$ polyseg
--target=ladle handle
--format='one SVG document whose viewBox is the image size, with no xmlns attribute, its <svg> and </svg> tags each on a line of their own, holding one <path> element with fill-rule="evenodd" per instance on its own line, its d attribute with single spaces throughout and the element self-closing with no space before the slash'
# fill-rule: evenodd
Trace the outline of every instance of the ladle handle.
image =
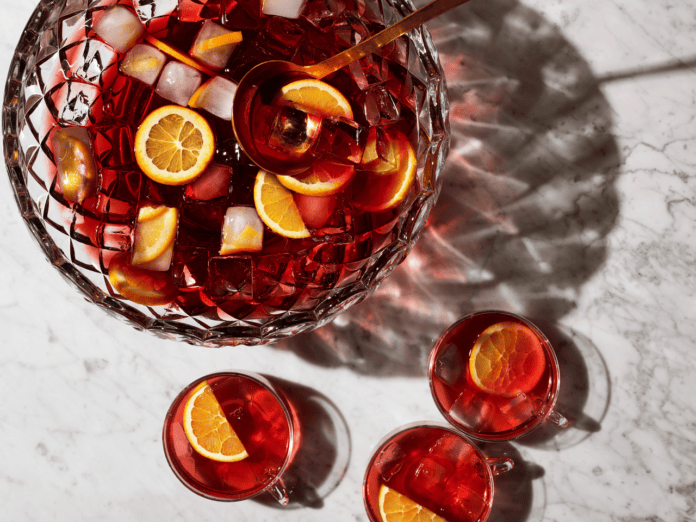
<svg viewBox="0 0 696 522">
<path fill-rule="evenodd" d="M 404 34 L 419 27 L 427 22 L 452 9 L 470 0 L 433 0 L 428 4 L 415 11 L 395 24 L 386 28 L 355 46 L 345 50 L 324 61 L 304 68 L 305 72 L 314 77 L 320 79 L 365 56 L 375 51 Z"/>
</svg>

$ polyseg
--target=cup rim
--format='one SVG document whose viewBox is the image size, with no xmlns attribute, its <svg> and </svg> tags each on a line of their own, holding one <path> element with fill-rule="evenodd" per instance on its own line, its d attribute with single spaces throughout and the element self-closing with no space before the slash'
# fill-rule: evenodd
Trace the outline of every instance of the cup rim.
<svg viewBox="0 0 696 522">
<path fill-rule="evenodd" d="M 547 337 L 532 321 L 525 317 L 505 310 L 493 309 L 488 309 L 470 313 L 462 317 L 444 330 L 438 337 L 430 351 L 427 364 L 427 374 L 429 387 L 433 401 L 440 412 L 449 424 L 462 431 L 468 436 L 476 440 L 487 442 L 515 440 L 530 433 L 541 425 L 548 417 L 555 408 L 560 388 L 560 367 L 553 346 Z M 433 377 L 435 365 L 435 355 L 448 334 L 464 323 L 475 317 L 489 314 L 500 314 L 520 321 L 532 329 L 540 339 L 546 355 L 552 368 L 552 372 L 556 377 L 554 386 L 548 391 L 548 398 L 539 414 L 523 423 L 514 429 L 495 433 L 481 433 L 461 425 L 445 410 L 437 399 L 433 382 Z"/>
<path fill-rule="evenodd" d="M 295 433 L 297 429 L 289 404 L 282 392 L 276 388 L 270 380 L 264 375 L 244 370 L 235 369 L 215 372 L 198 378 L 185 386 L 177 395 L 170 405 L 165 416 L 162 431 L 162 442 L 165 455 L 169 467 L 182 484 L 195 493 L 207 499 L 225 502 L 236 502 L 250 499 L 270 490 L 278 483 L 289 464 L 292 457 L 296 450 Z M 279 403 L 288 423 L 288 446 L 284 462 L 274 478 L 263 488 L 249 495 L 241 496 L 237 498 L 221 497 L 208 494 L 194 487 L 186 480 L 181 475 L 173 463 L 173 459 L 168 449 L 167 438 L 167 432 L 172 423 L 169 418 L 174 412 L 176 408 L 185 398 L 195 386 L 208 379 L 226 376 L 240 376 L 253 381 L 265 388 Z"/>
<path fill-rule="evenodd" d="M 363 478 L 362 491 L 363 501 L 365 510 L 368 517 L 372 522 L 381 522 L 381 520 L 373 519 L 367 497 L 367 489 L 369 473 L 380 450 L 391 440 L 400 434 L 420 428 L 432 428 L 441 429 L 456 435 L 471 446 L 484 464 L 488 479 L 487 484 L 490 495 L 490 499 L 487 503 L 483 513 L 476 522 L 485 522 L 490 514 L 494 498 L 494 476 L 486 456 L 477 445 L 474 439 L 452 425 L 446 422 L 430 420 L 421 420 L 407 423 L 392 430 L 384 436 L 373 446 Z"/>
</svg>

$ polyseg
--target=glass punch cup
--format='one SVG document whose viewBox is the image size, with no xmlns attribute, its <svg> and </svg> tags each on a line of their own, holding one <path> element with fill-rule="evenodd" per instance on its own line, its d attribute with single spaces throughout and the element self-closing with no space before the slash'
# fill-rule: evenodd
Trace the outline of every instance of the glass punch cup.
<svg viewBox="0 0 696 522">
<path fill-rule="evenodd" d="M 397 522 L 414 521 L 451 522 L 482 522 L 486 520 L 491 510 L 494 489 L 493 476 L 512 469 L 513 461 L 506 458 L 488 458 L 462 433 L 449 425 L 437 422 L 418 422 L 403 426 L 392 432 L 379 442 L 369 462 L 363 484 L 363 495 L 366 511 L 371 522 Z"/>
<path fill-rule="evenodd" d="M 182 483 L 192 491 L 209 499 L 224 501 L 241 501 L 268 491 L 280 504 L 287 504 L 289 499 L 280 477 L 298 448 L 298 427 L 287 401 L 268 379 L 258 374 L 240 371 L 226 371 L 199 378 L 184 389 L 173 402 L 166 416 L 163 431 L 164 452 L 172 470 Z"/>
<path fill-rule="evenodd" d="M 560 385 L 559 368 L 556 356 L 548 339 L 535 325 L 520 316 L 500 311 L 485 311 L 471 314 L 458 321 L 440 336 L 429 356 L 428 373 L 431 392 L 437 406 L 447 421 L 473 438 L 488 441 L 511 440 L 527 434 L 548 419 L 560 427 L 567 427 L 568 421 L 554 409 Z"/>
</svg>

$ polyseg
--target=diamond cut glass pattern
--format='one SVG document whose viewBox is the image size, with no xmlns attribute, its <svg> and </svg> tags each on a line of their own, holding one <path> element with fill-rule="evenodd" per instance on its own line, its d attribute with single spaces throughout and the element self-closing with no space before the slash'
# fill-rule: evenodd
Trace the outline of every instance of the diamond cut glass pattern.
<svg viewBox="0 0 696 522">
<path fill-rule="evenodd" d="M 247 200 L 254 184 L 243 180 L 231 187 L 227 200 L 209 205 L 222 214 L 202 214 L 196 201 L 188 199 L 182 187 L 161 187 L 140 173 L 133 154 L 134 131 L 157 97 L 152 87 L 119 72 L 117 63 L 124 55 L 94 32 L 95 24 L 112 4 L 132 5 L 118 0 L 44 0 L 39 3 L 18 44 L 7 81 L 3 115 L 6 166 L 23 219 L 50 261 L 88 300 L 138 328 L 163 337 L 209 346 L 268 343 L 319 327 L 373 293 L 413 247 L 438 196 L 449 142 L 448 104 L 441 66 L 427 30 L 417 30 L 345 69 L 344 77 L 350 79 L 351 97 L 362 107 L 361 124 L 385 124 L 412 114 L 412 138 L 417 140 L 417 190 L 396 210 L 376 214 L 356 212 L 341 200 L 329 220 L 310 238 L 288 246 L 287 240 L 274 236 L 258 255 L 220 256 L 211 249 L 210 229 L 224 213 L 226 205 Z M 355 0 L 349 12 L 343 3 L 309 0 L 301 21 L 261 15 L 257 1 L 183 0 L 160 3 L 142 0 L 133 4 L 147 32 L 166 31 L 180 22 L 196 22 L 211 19 L 229 28 L 259 30 L 237 46 L 240 69 L 219 71 L 236 82 L 252 65 L 271 58 L 286 58 L 303 65 L 327 59 L 326 35 L 330 35 L 336 52 L 360 42 L 382 26 L 391 24 L 414 10 L 409 0 Z M 138 202 L 146 194 L 147 199 L 189 211 L 179 226 L 171 274 L 180 294 L 167 306 L 143 306 L 122 298 L 109 283 L 108 268 L 111 259 L 132 249 Z M 73 203 L 64 196 L 57 181 L 57 167 L 48 139 L 56 126 L 87 126 L 100 176 L 95 196 Z M 234 146 L 213 160 L 232 169 L 241 181 L 256 173 Z M 234 143 L 231 128 L 214 127 L 218 143 Z"/>
</svg>

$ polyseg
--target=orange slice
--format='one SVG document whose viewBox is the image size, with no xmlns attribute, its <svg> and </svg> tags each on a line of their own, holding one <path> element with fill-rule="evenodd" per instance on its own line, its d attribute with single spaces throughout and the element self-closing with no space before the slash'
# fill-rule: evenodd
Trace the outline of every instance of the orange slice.
<svg viewBox="0 0 696 522">
<path fill-rule="evenodd" d="M 489 393 L 502 396 L 511 397 L 531 391 L 539 381 L 545 369 L 545 354 L 541 341 L 531 328 L 516 322 L 506 321 L 489 326 L 478 338 L 470 355 L 469 368 L 472 379 L 479 388 Z"/>
<path fill-rule="evenodd" d="M 201 108 L 200 104 L 200 100 L 203 93 L 212 81 L 212 77 L 201 84 L 191 97 L 188 102 L 188 106 L 192 108 Z"/>
<path fill-rule="evenodd" d="M 392 208 L 399 204 L 407 195 L 415 179 L 417 163 L 415 152 L 408 139 L 405 135 L 397 131 L 393 131 L 389 134 L 391 142 L 387 147 L 388 150 L 394 148 L 394 163 L 392 167 L 381 170 L 371 170 L 363 165 L 353 181 L 353 204 L 366 211 L 377 212 Z M 379 163 L 369 163 L 374 167 L 382 168 L 384 163 L 381 159 Z"/>
<path fill-rule="evenodd" d="M 292 192 L 279 183 L 275 175 L 260 170 L 257 175 L 254 187 L 254 201 L 257 212 L 262 221 L 272 230 L 281 236 L 292 238 L 305 238 L 310 236 L 292 196 Z"/>
<path fill-rule="evenodd" d="M 171 57 L 179 61 L 196 69 L 209 76 L 214 76 L 215 73 L 191 58 L 185 53 L 158 39 L 151 35 L 145 37 L 146 41 Z"/>
<path fill-rule="evenodd" d="M 379 494 L 379 509 L 382 522 L 446 522 L 446 520 L 418 504 L 407 497 L 382 484 Z"/>
<path fill-rule="evenodd" d="M 136 303 L 148 306 L 164 305 L 174 300 L 178 292 L 170 272 L 156 272 L 135 267 L 129 264 L 125 255 L 119 255 L 114 257 L 110 263 L 108 275 L 110 283 L 116 292 L 125 298 Z"/>
<path fill-rule="evenodd" d="M 335 194 L 341 191 L 353 178 L 355 174 L 355 167 L 352 165 L 344 164 L 330 160 L 317 160 L 309 170 L 299 176 L 277 175 L 278 180 L 282 185 L 296 193 L 311 196 L 326 196 Z"/>
<path fill-rule="evenodd" d="M 343 94 L 334 87 L 322 81 L 315 79 L 302 79 L 287 84 L 281 88 L 276 98 L 276 102 L 282 105 L 292 104 L 307 113 L 322 117 L 341 117 L 353 119 L 353 112 L 349 102 Z"/>
<path fill-rule="evenodd" d="M 203 381 L 192 391 L 185 405 L 183 415 L 183 425 L 186 436 L 195 451 L 204 456 L 213 460 L 223 462 L 235 462 L 246 458 L 248 454 L 239 438 L 227 420 L 207 381 Z"/>
<path fill-rule="evenodd" d="M 217 48 L 235 44 L 241 42 L 243 38 L 241 31 L 234 31 L 210 38 L 196 45 L 191 51 L 192 54 L 197 54 L 199 55 Z"/>
<path fill-rule="evenodd" d="M 393 173 L 398 169 L 399 155 L 402 150 L 402 140 L 408 141 L 402 133 L 393 132 L 387 134 L 389 139 L 382 156 L 378 153 L 377 146 L 377 127 L 372 127 L 370 129 L 363 153 L 360 168 L 371 172 L 380 173 Z"/>
<path fill-rule="evenodd" d="M 178 209 L 159 205 L 146 204 L 141 207 L 138 214 L 133 255 L 131 262 L 134 265 L 141 265 L 153 261 L 163 254 L 173 245 L 177 230 L 178 216 Z"/>
<path fill-rule="evenodd" d="M 180 185 L 188 183 L 200 175 L 212 160 L 215 148 L 214 136 L 210 126 L 204 118 L 191 109 L 173 105 L 168 105 L 151 112 L 141 124 L 135 136 L 135 149 L 136 161 L 144 173 L 152 180 L 167 185 Z"/>
</svg>

